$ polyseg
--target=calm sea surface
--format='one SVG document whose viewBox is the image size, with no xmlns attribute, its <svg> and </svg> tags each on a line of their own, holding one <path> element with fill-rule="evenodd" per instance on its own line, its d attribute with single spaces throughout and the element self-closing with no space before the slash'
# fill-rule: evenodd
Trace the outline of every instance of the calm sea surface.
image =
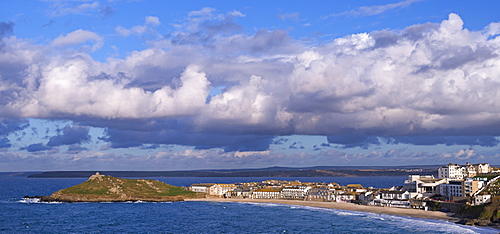
<svg viewBox="0 0 500 234">
<path fill-rule="evenodd" d="M 442 221 L 410 218 L 386 215 L 287 205 L 248 203 L 200 202 L 150 203 L 43 203 L 26 201 L 21 198 L 26 195 L 49 195 L 58 190 L 81 183 L 87 179 L 82 178 L 56 179 L 40 178 L 34 179 L 0 176 L 0 233 L 7 233 L 499 233 L 495 229 L 464 226 Z M 176 186 L 188 186 L 193 183 L 213 182 L 222 183 L 257 181 L 272 179 L 330 182 L 336 182 L 342 185 L 359 183 L 366 187 L 386 188 L 392 185 L 401 185 L 406 177 L 348 177 L 284 178 L 205 178 L 185 177 L 183 178 L 153 178 Z"/>
</svg>

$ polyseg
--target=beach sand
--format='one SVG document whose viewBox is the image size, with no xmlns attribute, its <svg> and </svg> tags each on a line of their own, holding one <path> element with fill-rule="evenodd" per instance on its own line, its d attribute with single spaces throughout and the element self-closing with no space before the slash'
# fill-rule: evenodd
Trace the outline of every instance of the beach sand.
<svg viewBox="0 0 500 234">
<path fill-rule="evenodd" d="M 359 205 L 353 203 L 331 202 L 304 201 L 298 200 L 288 200 L 256 199 L 213 198 L 202 198 L 200 199 L 186 199 L 186 201 L 195 201 L 218 202 L 235 202 L 258 203 L 266 203 L 283 204 L 303 206 L 317 207 L 344 210 L 366 212 L 393 215 L 427 219 L 432 219 L 443 220 L 451 222 L 456 222 L 460 220 L 455 217 L 451 217 L 455 213 L 447 213 L 439 211 L 427 211 L 415 209 L 411 209 L 386 207 Z"/>
</svg>

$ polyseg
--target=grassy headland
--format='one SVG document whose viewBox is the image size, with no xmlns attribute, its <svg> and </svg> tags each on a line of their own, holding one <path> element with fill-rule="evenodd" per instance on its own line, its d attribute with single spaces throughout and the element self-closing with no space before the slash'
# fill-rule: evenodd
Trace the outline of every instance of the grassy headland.
<svg viewBox="0 0 500 234">
<path fill-rule="evenodd" d="M 185 198 L 190 198 L 203 197 L 203 194 L 196 193 L 185 189 L 181 187 L 173 186 L 156 180 L 134 179 L 124 179 L 96 174 L 92 176 L 85 182 L 56 192 L 50 196 L 45 198 L 46 200 L 68 202 L 112 202 L 135 201 L 150 201 L 154 202 L 161 201 L 181 201 Z"/>
</svg>

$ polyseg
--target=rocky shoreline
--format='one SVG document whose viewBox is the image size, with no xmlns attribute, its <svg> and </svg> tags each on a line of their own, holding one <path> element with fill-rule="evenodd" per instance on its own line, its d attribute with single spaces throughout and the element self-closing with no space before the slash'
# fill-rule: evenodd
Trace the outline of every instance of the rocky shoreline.
<svg viewBox="0 0 500 234">
<path fill-rule="evenodd" d="M 119 198 L 113 197 L 91 196 L 54 196 L 25 196 L 24 199 L 38 199 L 42 202 L 57 202 L 68 203 L 91 202 L 97 203 L 101 202 L 180 202 L 185 200 L 185 197 L 181 196 L 169 197 L 125 197 Z"/>
</svg>

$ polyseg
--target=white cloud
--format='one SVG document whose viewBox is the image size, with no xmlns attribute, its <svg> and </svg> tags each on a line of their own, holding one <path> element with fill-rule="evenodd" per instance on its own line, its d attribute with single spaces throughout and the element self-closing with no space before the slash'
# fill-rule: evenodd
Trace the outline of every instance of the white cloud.
<svg viewBox="0 0 500 234">
<path fill-rule="evenodd" d="M 145 19 L 145 23 L 148 25 L 157 26 L 161 24 L 159 18 L 154 16 L 147 16 Z"/>
<path fill-rule="evenodd" d="M 443 153 L 441 156 L 445 158 L 450 158 L 458 160 L 467 160 L 477 156 L 473 149 L 463 149 L 465 150 L 460 150 L 456 152 L 450 153 Z"/>
<path fill-rule="evenodd" d="M 205 44 L 203 40 L 176 44 L 166 39 L 159 41 L 153 48 L 132 52 L 124 59 L 110 59 L 104 63 L 98 62 L 82 52 L 52 57 L 44 57 L 46 48 L 31 45 L 13 37 L 2 39 L 5 44 L 0 57 L 0 67 L 11 68 L 9 61 L 16 61 L 17 70 L 7 73 L 7 69 L 0 69 L 1 91 L 10 95 L 0 106 L 1 112 L 24 117 L 47 118 L 81 118 L 91 116 L 96 119 L 134 119 L 153 118 L 179 121 L 175 127 L 186 133 L 204 133 L 215 130 L 222 134 L 259 134 L 267 136 L 294 134 L 331 135 L 351 134 L 393 136 L 405 135 L 455 135 L 459 133 L 475 135 L 495 135 L 500 116 L 498 108 L 500 81 L 500 41 L 494 36 L 496 24 L 491 24 L 481 31 L 464 30 L 462 18 L 452 13 L 441 24 L 412 26 L 399 32 L 384 31 L 349 35 L 321 45 L 309 47 L 288 37 L 287 32 L 262 30 L 251 36 L 239 34 L 213 34 Z M 77 30 L 54 40 L 52 46 L 65 48 L 91 42 L 90 48 L 98 48 L 102 41 L 101 37 L 91 31 Z M 223 92 L 208 99 L 211 86 L 226 86 Z M 212 8 L 190 14 L 196 16 L 212 14 Z M 130 29 L 116 29 L 124 35 L 135 33 Z M 3 78 L 16 73 L 16 80 Z"/>
<path fill-rule="evenodd" d="M 19 107 L 22 114 L 30 117 L 47 116 L 57 113 L 72 113 L 78 115 L 83 115 L 110 118 L 143 118 L 190 115 L 196 114 L 205 103 L 208 92 L 208 82 L 204 73 L 200 73 L 195 67 L 188 67 L 180 78 L 180 85 L 176 90 L 166 86 L 153 92 L 149 92 L 139 88 L 126 88 L 127 80 L 91 80 L 93 73 L 91 67 L 100 65 L 81 59 L 76 58 L 70 60 L 60 61 L 47 67 L 42 74 L 41 84 L 38 90 L 32 94 L 35 100 L 29 101 L 37 104 Z"/>
<path fill-rule="evenodd" d="M 299 13 L 297 12 L 293 13 L 283 13 L 278 15 L 278 18 L 284 21 L 287 20 L 297 21 L 301 18 L 299 18 Z"/>
<path fill-rule="evenodd" d="M 99 2 L 96 2 L 78 1 L 79 0 L 71 2 L 59 1 L 54 1 L 51 7 L 55 10 L 50 14 L 53 16 L 63 16 L 73 14 L 83 15 L 97 12 L 100 8 L 101 10 L 101 6 Z"/>
<path fill-rule="evenodd" d="M 234 152 L 234 156 L 239 158 L 243 157 L 247 157 L 253 155 L 270 155 L 270 151 L 268 150 L 266 151 L 249 151 L 239 152 L 241 151 Z"/>
<path fill-rule="evenodd" d="M 123 37 L 127 37 L 131 35 L 135 35 L 140 36 L 146 33 L 150 33 L 155 34 L 156 32 L 149 26 L 158 26 L 161 24 L 159 18 L 154 16 L 146 16 L 145 19 L 144 25 L 137 25 L 130 28 L 126 28 L 121 26 L 117 26 L 114 31 L 119 35 Z"/>
<path fill-rule="evenodd" d="M 213 12 L 217 10 L 214 8 L 209 7 L 205 7 L 198 11 L 192 11 L 188 13 L 188 16 L 192 17 L 203 16 L 208 16 L 212 15 Z"/>
<path fill-rule="evenodd" d="M 352 10 L 339 13 L 333 14 L 325 18 L 343 16 L 345 15 L 348 16 L 369 16 L 378 15 L 390 10 L 409 7 L 411 5 L 416 2 L 423 1 L 421 0 L 407 0 L 399 2 L 382 5 L 366 6 L 362 6 Z"/>
<path fill-rule="evenodd" d="M 239 11 L 234 10 L 234 11 L 229 12 L 229 15 L 234 16 L 242 17 L 246 17 L 247 16 Z"/>
<path fill-rule="evenodd" d="M 65 47 L 77 45 L 90 41 L 94 41 L 94 44 L 90 47 L 92 52 L 93 52 L 102 47 L 103 43 L 103 39 L 100 36 L 93 32 L 80 29 L 77 30 L 72 32 L 64 36 L 60 36 L 53 41 L 52 46 L 59 47 Z"/>
<path fill-rule="evenodd" d="M 136 26 L 131 27 L 133 28 L 128 29 L 121 26 L 118 26 L 115 30 L 116 33 L 123 37 L 127 37 L 133 34 L 137 35 L 141 35 L 145 33 L 146 32 L 148 28 L 145 26 L 138 25 Z"/>
<path fill-rule="evenodd" d="M 490 36 L 496 36 L 500 34 L 500 23 L 493 23 L 489 24 L 485 29 L 486 29 L 486 34 Z"/>
</svg>

